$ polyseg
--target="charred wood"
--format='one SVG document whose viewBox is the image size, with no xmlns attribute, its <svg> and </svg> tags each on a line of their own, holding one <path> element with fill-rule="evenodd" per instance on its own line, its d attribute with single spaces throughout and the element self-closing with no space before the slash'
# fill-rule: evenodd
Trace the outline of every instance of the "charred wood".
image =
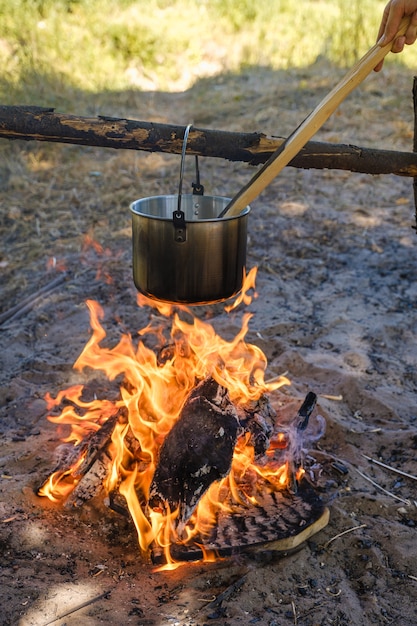
<svg viewBox="0 0 417 626">
<path fill-rule="evenodd" d="M 235 446 L 241 428 L 237 412 L 229 397 L 226 389 L 211 378 L 203 381 L 194 388 L 183 407 L 180 417 L 166 437 L 161 447 L 158 463 L 150 489 L 149 506 L 154 509 L 174 511 L 179 508 L 178 523 L 185 523 L 191 515 L 200 499 L 213 482 L 227 475 L 230 470 Z"/>
<path fill-rule="evenodd" d="M 272 551 L 285 555 L 295 550 L 309 538 L 327 525 L 329 518 L 329 511 L 315 490 L 306 480 L 302 480 L 297 493 L 293 494 L 288 491 L 270 492 L 266 490 L 258 496 L 258 504 L 249 506 L 235 505 L 233 513 L 220 513 L 209 537 L 199 539 L 195 538 L 189 543 L 179 543 L 171 546 L 170 553 L 175 560 L 184 561 L 200 560 L 203 556 L 202 544 L 206 553 L 210 551 L 221 557 L 242 554 L 255 554 L 259 552 Z M 152 552 L 152 561 L 158 564 L 164 562 L 164 556 L 161 550 L 155 546 Z"/>
<path fill-rule="evenodd" d="M 59 471 L 64 472 L 70 472 L 72 467 L 77 466 L 76 470 L 72 472 L 74 478 L 79 479 L 83 477 L 90 469 L 99 456 L 103 453 L 110 441 L 111 437 L 119 416 L 116 414 L 107 419 L 97 431 L 93 431 L 87 436 L 83 440 L 80 444 L 76 446 L 70 443 L 60 445 L 56 451 L 56 459 L 55 466 L 49 474 Z M 78 462 L 82 459 L 81 463 Z"/>
<path fill-rule="evenodd" d="M 108 474 L 109 459 L 103 451 L 89 468 L 88 472 L 84 474 L 67 499 L 65 503 L 65 507 L 80 507 L 91 499 L 101 494 L 105 480 Z"/>
<path fill-rule="evenodd" d="M 258 400 L 238 409 L 240 423 L 243 431 L 250 433 L 250 439 L 249 443 L 254 447 L 255 457 L 258 458 L 264 455 L 270 444 L 270 439 L 274 430 L 274 420 L 276 416 L 276 412 L 271 405 L 267 396 L 262 395 Z"/>
<path fill-rule="evenodd" d="M 76 478 L 84 476 L 90 469 L 99 456 L 105 451 L 110 441 L 114 429 L 119 418 L 119 414 L 115 414 L 105 421 L 101 427 L 89 437 L 83 440 L 79 447 L 80 447 L 80 456 L 85 453 L 85 457 L 74 475 Z"/>
<path fill-rule="evenodd" d="M 302 466 L 302 433 L 306 430 L 312 413 L 316 405 L 317 397 L 313 392 L 308 392 L 301 406 L 298 411 L 294 421 L 294 430 L 290 439 L 290 448 L 288 454 L 289 489 L 292 493 L 296 494 L 298 490 L 298 486 L 297 473 Z"/>
<path fill-rule="evenodd" d="M 297 417 L 298 418 L 297 429 L 299 431 L 303 431 L 307 428 L 310 417 L 316 405 L 317 400 L 317 396 L 312 392 L 308 392 L 298 412 Z"/>
<path fill-rule="evenodd" d="M 68 473 L 77 483 L 64 506 L 81 506 L 84 502 L 101 493 L 103 482 L 106 476 L 109 459 L 106 453 L 114 429 L 119 418 L 118 413 L 107 419 L 97 431 L 92 431 L 79 445 L 63 444 L 57 448 L 55 468 L 48 475 L 54 474 L 56 472 Z M 47 478 L 42 481 L 42 485 L 46 482 Z"/>
<path fill-rule="evenodd" d="M 185 126 L 100 116 L 94 118 L 55 113 L 53 108 L 22 106 L 0 106 L 0 138 L 56 142 L 110 148 L 181 154 Z M 412 152 L 399 152 L 390 150 L 372 149 L 351 145 L 316 142 L 310 141 L 288 165 L 299 168 L 338 169 L 371 174 L 390 174 L 417 177 L 417 155 Z M 281 137 L 269 137 L 260 132 L 244 133 L 206 129 L 191 128 L 187 145 L 187 154 L 245 162 L 254 165 L 265 163 L 269 158 L 286 140 Z"/>
<path fill-rule="evenodd" d="M 191 393 L 184 406 L 179 419 L 166 437 L 161 448 L 157 466 L 150 490 L 149 505 L 153 509 L 174 511 L 179 508 L 178 524 L 186 523 L 192 514 L 200 499 L 212 483 L 226 476 L 230 470 L 237 438 L 245 432 L 250 434 L 249 444 L 253 446 L 256 457 L 263 456 L 268 448 L 274 428 L 275 412 L 266 396 L 261 396 L 257 401 L 238 407 L 233 404 L 226 389 L 210 377 L 197 385 Z"/>
</svg>

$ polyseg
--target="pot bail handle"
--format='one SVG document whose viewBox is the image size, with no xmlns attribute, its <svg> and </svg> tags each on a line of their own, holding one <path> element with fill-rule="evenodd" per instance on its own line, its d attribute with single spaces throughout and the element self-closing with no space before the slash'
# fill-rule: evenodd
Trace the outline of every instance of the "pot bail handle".
<svg viewBox="0 0 417 626">
<path fill-rule="evenodd" d="M 196 178 L 196 182 L 192 183 L 193 194 L 196 195 L 204 195 L 204 187 L 200 182 L 200 175 L 198 157 L 199 156 L 195 155 L 195 160 Z"/>
<path fill-rule="evenodd" d="M 176 242 L 181 243 L 186 241 L 186 228 L 184 212 L 181 209 L 181 202 L 183 181 L 186 149 L 189 134 L 192 124 L 188 124 L 186 128 L 184 134 L 181 158 L 180 177 L 179 181 L 178 198 L 177 210 L 173 212 L 174 238 Z"/>
</svg>

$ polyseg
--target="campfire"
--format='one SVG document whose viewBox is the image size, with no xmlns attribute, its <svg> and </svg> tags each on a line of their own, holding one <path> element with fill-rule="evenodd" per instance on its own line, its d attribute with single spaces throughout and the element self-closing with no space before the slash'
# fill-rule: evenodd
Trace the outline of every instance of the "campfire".
<svg viewBox="0 0 417 626">
<path fill-rule="evenodd" d="M 231 340 L 222 339 L 209 323 L 193 316 L 189 308 L 157 302 L 138 294 L 138 305 L 152 307 L 151 322 L 139 332 L 137 346 L 130 335 L 124 334 L 114 348 L 103 347 L 106 334 L 101 322 L 104 313 L 98 303 L 88 300 L 92 335 L 73 367 L 77 370 L 89 369 L 104 372 L 109 381 L 121 381 L 117 399 L 86 399 L 83 385 L 76 385 L 47 398 L 49 420 L 57 424 L 64 435 L 57 452 L 56 466 L 38 492 L 56 503 L 76 507 L 93 498 L 99 498 L 113 510 L 130 517 L 135 526 L 141 551 L 166 568 L 173 567 L 186 560 L 226 556 L 244 549 L 293 549 L 327 524 L 328 512 L 305 475 L 304 458 L 307 444 L 322 434 L 324 420 L 315 414 L 316 396 L 310 391 L 291 419 L 282 420 L 270 402 L 270 395 L 291 383 L 284 374 L 266 382 L 267 359 L 260 348 L 245 341 L 251 315 L 245 312 L 239 333 Z M 246 277 L 241 295 L 229 309 L 228 313 L 240 303 L 250 304 L 256 273 L 255 268 Z"/>
</svg>

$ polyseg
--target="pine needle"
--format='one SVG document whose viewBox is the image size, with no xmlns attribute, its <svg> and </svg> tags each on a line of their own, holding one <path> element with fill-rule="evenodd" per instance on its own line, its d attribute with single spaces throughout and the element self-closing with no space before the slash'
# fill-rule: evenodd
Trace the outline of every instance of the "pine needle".
<svg viewBox="0 0 417 626">
<path fill-rule="evenodd" d="M 372 463 L 373 463 L 384 468 L 396 473 L 407 478 L 417 481 L 417 477 L 398 469 L 391 466 L 387 465 L 384 463 L 374 459 L 364 454 L 362 454 L 362 456 Z"/>
<path fill-rule="evenodd" d="M 330 544 L 337 539 L 351 532 L 355 531 L 359 529 L 365 528 L 368 526 L 365 524 L 360 524 L 362 525 L 355 526 L 344 531 L 338 534 L 333 537 L 328 541 L 326 543 L 322 548 L 327 549 Z"/>
<path fill-rule="evenodd" d="M 400 501 L 408 506 L 412 505 L 411 504 L 411 501 L 400 497 L 387 490 L 373 480 L 369 477 L 364 474 L 359 470 L 356 468 L 354 468 L 360 476 L 388 495 L 394 498 L 395 499 Z"/>
</svg>

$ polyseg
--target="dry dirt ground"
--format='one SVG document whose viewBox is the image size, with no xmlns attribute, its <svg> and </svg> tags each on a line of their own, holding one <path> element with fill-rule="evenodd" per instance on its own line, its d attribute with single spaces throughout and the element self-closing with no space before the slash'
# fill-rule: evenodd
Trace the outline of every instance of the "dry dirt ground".
<svg viewBox="0 0 417 626">
<path fill-rule="evenodd" d="M 133 527 L 114 513 L 89 504 L 77 511 L 57 507 L 34 495 L 39 483 L 51 467 L 59 438 L 55 426 L 47 421 L 44 397 L 79 381 L 91 384 L 92 372 L 76 373 L 71 367 L 91 334 L 85 299 L 96 299 L 104 308 L 108 346 L 116 343 L 124 331 L 133 335 L 148 322 L 150 311 L 138 307 L 132 279 L 129 202 L 140 197 L 177 192 L 179 159 L 173 156 L 1 140 L 0 183 L 1 237 L 1 317 L 0 526 L 0 622 L 6 626 L 129 624 L 137 626 L 338 625 L 412 626 L 417 623 L 416 509 L 417 387 L 416 297 L 417 237 L 413 229 L 414 211 L 412 182 L 409 178 L 287 168 L 251 207 L 248 243 L 248 268 L 258 266 L 257 297 L 248 309 L 254 313 L 247 339 L 262 348 L 268 359 L 268 378 L 286 372 L 293 384 L 283 391 L 284 397 L 299 402 L 310 389 L 319 395 L 319 408 L 326 421 L 326 433 L 309 453 L 322 466 L 319 493 L 330 509 L 329 525 L 286 558 L 274 553 L 184 566 L 172 572 L 157 573 L 140 556 Z M 64 113 L 99 114 L 225 129 L 254 131 L 286 137 L 336 82 L 341 72 L 320 63 L 303 71 L 274 72 L 261 68 L 200 81 L 185 93 L 134 92 L 80 97 L 80 109 Z M 317 136 L 316 140 L 411 151 L 413 139 L 412 75 L 408 70 L 386 68 L 382 74 L 370 76 L 343 104 Z M 207 194 L 232 196 L 254 173 L 247 165 L 202 158 L 201 175 Z M 225 336 L 238 332 L 242 314 L 227 315 L 220 305 L 195 309 L 195 315 L 210 318 L 218 333 Z M 192 162 L 186 167 L 186 178 L 192 179 Z M 373 464 L 366 457 L 381 461 L 389 468 Z M 106 394 L 106 381 L 100 380 L 102 394 Z"/>
</svg>

